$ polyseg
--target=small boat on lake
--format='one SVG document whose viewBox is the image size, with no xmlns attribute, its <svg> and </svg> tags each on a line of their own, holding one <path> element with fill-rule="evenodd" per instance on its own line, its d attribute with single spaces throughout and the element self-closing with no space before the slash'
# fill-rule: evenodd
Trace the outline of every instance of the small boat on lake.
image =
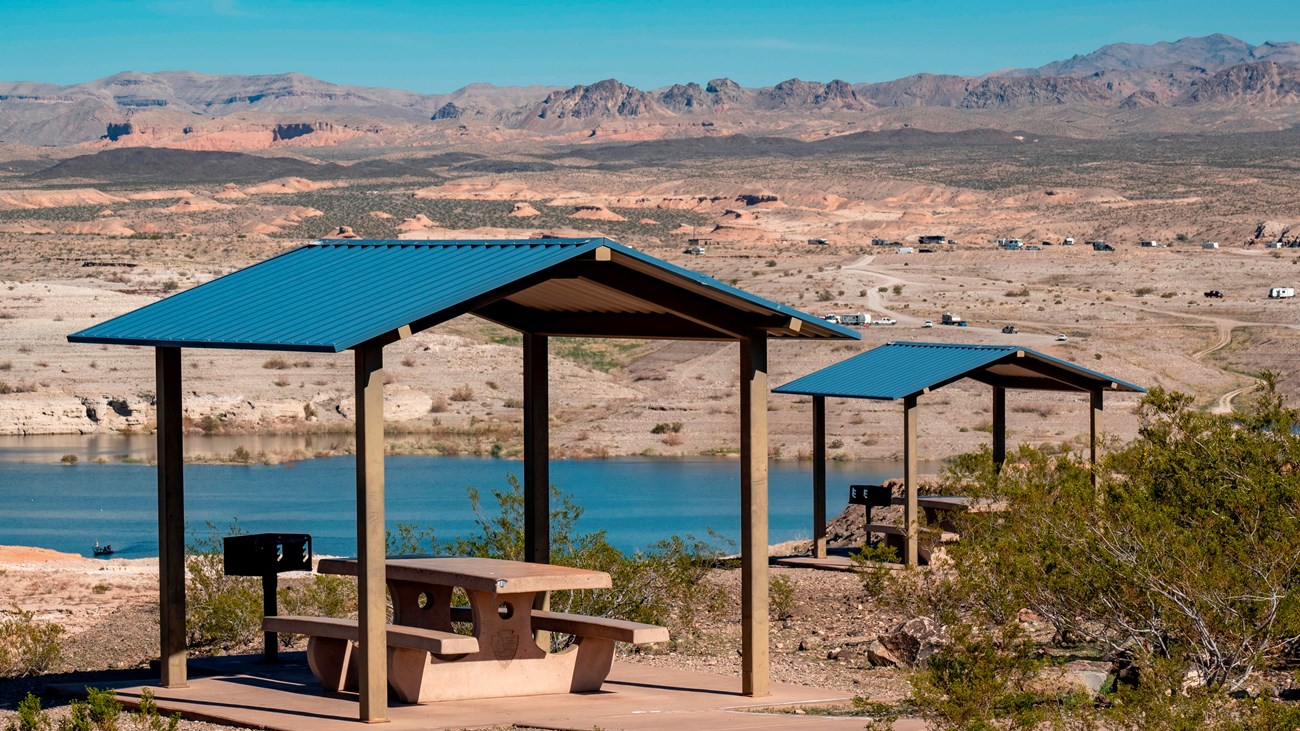
<svg viewBox="0 0 1300 731">
<path fill-rule="evenodd" d="M 93 550 L 93 555 L 99 557 L 112 555 L 114 551 L 110 543 L 102 546 L 96 540 Z"/>
</svg>

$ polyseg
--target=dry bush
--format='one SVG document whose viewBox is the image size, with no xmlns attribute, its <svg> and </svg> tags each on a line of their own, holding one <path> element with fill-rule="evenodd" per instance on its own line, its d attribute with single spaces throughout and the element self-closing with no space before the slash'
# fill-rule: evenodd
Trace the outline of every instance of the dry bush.
<svg viewBox="0 0 1300 731">
<path fill-rule="evenodd" d="M 474 390 L 468 385 L 462 385 L 453 389 L 450 395 L 450 400 L 460 402 L 466 402 L 472 400 L 474 397 Z"/>
<path fill-rule="evenodd" d="M 284 357 L 276 356 L 265 361 L 262 365 L 263 369 L 285 370 L 291 367 L 290 363 Z"/>
<path fill-rule="evenodd" d="M 430 413 L 443 413 L 449 410 L 449 404 L 446 395 L 440 394 L 431 399 L 430 409 Z"/>
<path fill-rule="evenodd" d="M 35 621 L 31 612 L 15 608 L 15 615 L 0 622 L 0 677 L 9 678 L 43 673 L 53 667 L 61 653 L 60 638 L 66 630 L 59 624 Z"/>
</svg>

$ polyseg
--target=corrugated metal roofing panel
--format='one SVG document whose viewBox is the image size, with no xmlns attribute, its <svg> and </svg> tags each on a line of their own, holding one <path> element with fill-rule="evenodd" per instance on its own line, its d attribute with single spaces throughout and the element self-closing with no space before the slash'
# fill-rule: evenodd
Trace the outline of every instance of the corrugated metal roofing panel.
<svg viewBox="0 0 1300 731">
<path fill-rule="evenodd" d="M 952 381 L 977 372 L 1019 352 L 1023 352 L 1026 359 L 1032 359 L 1044 364 L 1043 370 L 1060 369 L 1096 382 L 1104 387 L 1115 384 L 1117 390 L 1142 392 L 1143 388 L 1029 349 L 1012 346 L 901 342 L 891 342 L 805 376 L 774 389 L 775 393 L 884 400 L 896 400 Z"/>
<path fill-rule="evenodd" d="M 658 276 L 709 291 L 722 305 L 777 312 L 802 320 L 808 337 L 859 337 L 854 331 L 827 323 L 815 317 L 737 290 L 706 276 L 677 267 L 603 238 L 573 239 L 417 241 L 319 241 L 288 252 L 68 336 L 71 342 L 108 343 L 184 347 L 207 347 L 338 352 L 435 313 L 446 312 L 483 295 L 604 246 L 655 271 Z"/>
<path fill-rule="evenodd" d="M 600 240 L 485 242 L 451 242 L 361 241 L 317 242 L 282 254 L 69 336 L 72 342 L 108 342 L 189 347 L 234 347 L 337 352 L 584 253 L 600 246 Z"/>
</svg>

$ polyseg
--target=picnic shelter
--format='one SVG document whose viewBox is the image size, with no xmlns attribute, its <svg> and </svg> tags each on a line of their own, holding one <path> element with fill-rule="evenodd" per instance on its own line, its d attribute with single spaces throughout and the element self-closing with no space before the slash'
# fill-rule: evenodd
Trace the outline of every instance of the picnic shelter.
<svg viewBox="0 0 1300 731">
<path fill-rule="evenodd" d="M 358 688 L 360 720 L 374 722 L 387 719 L 388 687 L 385 632 L 385 540 L 383 390 L 384 346 L 461 315 L 473 314 L 522 333 L 524 531 L 527 562 L 547 563 L 550 555 L 548 337 L 564 336 L 722 341 L 739 344 L 742 619 L 742 693 L 759 697 L 769 693 L 768 640 L 767 365 L 768 339 L 839 340 L 859 338 L 855 331 L 743 291 L 603 238 L 508 240 L 346 240 L 313 242 L 70 335 L 70 342 L 151 347 L 155 349 L 160 595 L 161 686 L 175 689 L 187 686 L 182 353 L 187 348 L 213 348 L 330 353 L 353 350 L 356 404 L 357 572 L 359 596 Z"/>
<path fill-rule="evenodd" d="M 904 563 L 918 564 L 918 483 L 917 474 L 918 398 L 965 377 L 992 386 L 992 458 L 999 469 L 1006 456 L 1006 395 L 1008 390 L 1045 390 L 1088 394 L 1090 407 L 1089 459 L 1096 466 L 1106 392 L 1146 392 L 1142 387 L 1024 347 L 1008 345 L 902 342 L 890 342 L 802 377 L 774 389 L 774 393 L 812 396 L 813 463 L 813 557 L 826 559 L 826 401 L 827 397 L 897 401 L 903 403 L 904 509 Z"/>
</svg>

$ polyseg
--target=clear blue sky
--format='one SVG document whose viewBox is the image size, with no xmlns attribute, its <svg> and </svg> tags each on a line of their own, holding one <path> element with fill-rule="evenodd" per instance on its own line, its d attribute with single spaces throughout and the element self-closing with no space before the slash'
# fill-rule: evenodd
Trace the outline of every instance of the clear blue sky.
<svg viewBox="0 0 1300 731">
<path fill-rule="evenodd" d="M 535 1 L 501 2 L 306 1 L 261 3 L 250 0 L 32 1 L 0 0 L 0 79 L 77 83 L 123 71 L 189 70 L 243 74 L 297 71 L 338 83 L 393 87 L 423 92 L 447 92 L 468 83 L 569 85 L 613 77 L 644 88 L 728 76 L 747 86 L 764 86 L 792 77 L 816 80 L 881 81 L 919 72 L 976 74 L 1001 68 L 1036 66 L 1114 42 L 1151 42 L 1221 32 L 1258 44 L 1266 40 L 1300 40 L 1300 2 L 1291 1 L 1116 0 L 1028 2 L 1024 0 L 805 2 L 794 0 L 711 0 L 616 2 Z"/>
</svg>

